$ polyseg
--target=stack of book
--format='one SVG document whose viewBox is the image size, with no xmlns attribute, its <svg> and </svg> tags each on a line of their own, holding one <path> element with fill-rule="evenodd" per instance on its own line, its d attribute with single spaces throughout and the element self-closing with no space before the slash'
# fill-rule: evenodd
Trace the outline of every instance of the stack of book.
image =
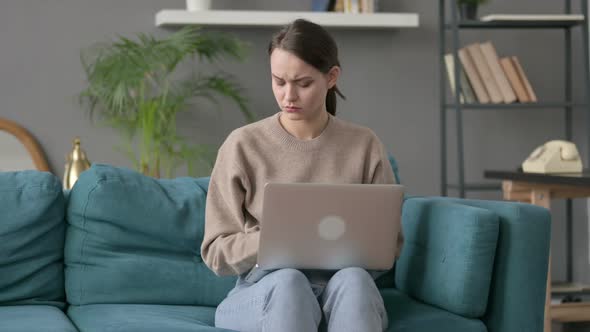
<svg viewBox="0 0 590 332">
<path fill-rule="evenodd" d="M 372 13 L 377 12 L 378 4 L 379 0 L 312 0 L 312 11 L 328 11 L 348 13 Z"/>
<path fill-rule="evenodd" d="M 458 50 L 459 62 L 461 66 L 459 79 L 461 84 L 460 103 L 502 104 L 537 102 L 537 97 L 526 75 L 520 62 L 516 56 L 499 57 L 492 43 L 488 41 L 483 43 L 473 43 Z M 454 59 L 452 54 L 445 54 L 445 62 L 452 92 L 455 93 Z"/>
</svg>

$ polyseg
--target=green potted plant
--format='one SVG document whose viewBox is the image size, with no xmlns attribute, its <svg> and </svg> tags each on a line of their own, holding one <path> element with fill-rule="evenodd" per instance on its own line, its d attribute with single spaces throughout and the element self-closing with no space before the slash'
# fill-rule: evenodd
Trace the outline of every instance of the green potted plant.
<svg viewBox="0 0 590 332">
<path fill-rule="evenodd" d="M 461 19 L 466 20 L 473 20 L 477 19 L 477 10 L 479 5 L 487 2 L 490 0 L 457 0 L 457 2 Z"/>
<path fill-rule="evenodd" d="M 176 72 L 178 65 L 190 59 L 198 58 L 201 64 L 211 64 L 226 56 L 241 61 L 244 57 L 245 45 L 230 35 L 203 31 L 198 28 L 186 27 L 162 39 L 140 33 L 135 40 L 121 37 L 110 43 L 98 44 L 81 52 L 81 59 L 88 84 L 79 96 L 83 105 L 88 105 L 91 119 L 98 118 L 121 133 L 125 143 L 117 148 L 131 159 L 136 169 L 144 174 L 160 178 L 161 170 L 166 177 L 172 177 L 177 167 L 186 166 L 190 175 L 195 175 L 197 168 L 210 170 L 215 158 L 215 149 L 203 144 L 190 144 L 177 131 L 177 115 L 181 112 L 197 112 L 198 108 L 195 102 L 206 100 L 217 102 L 219 97 L 230 98 L 249 122 L 255 119 L 248 109 L 240 88 L 235 79 L 223 71 L 206 75 L 194 72 L 186 78 L 179 78 L 180 74 Z"/>
</svg>

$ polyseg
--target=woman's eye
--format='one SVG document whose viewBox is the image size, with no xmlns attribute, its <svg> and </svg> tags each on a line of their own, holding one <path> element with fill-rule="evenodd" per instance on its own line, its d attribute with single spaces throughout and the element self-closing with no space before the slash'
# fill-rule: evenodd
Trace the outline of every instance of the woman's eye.
<svg viewBox="0 0 590 332">
<path fill-rule="evenodd" d="M 285 84 L 285 82 L 283 81 L 276 81 L 276 84 L 279 86 L 284 86 Z"/>
<path fill-rule="evenodd" d="M 304 87 L 309 87 L 311 84 L 311 82 L 304 82 L 300 84 L 300 86 L 306 88 Z"/>
</svg>

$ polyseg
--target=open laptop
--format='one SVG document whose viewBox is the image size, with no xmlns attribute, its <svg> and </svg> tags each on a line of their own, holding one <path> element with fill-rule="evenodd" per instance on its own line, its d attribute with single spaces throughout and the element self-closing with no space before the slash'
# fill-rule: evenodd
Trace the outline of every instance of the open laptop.
<svg viewBox="0 0 590 332">
<path fill-rule="evenodd" d="M 388 270 L 393 266 L 400 224 L 404 187 L 400 185 L 372 184 L 279 183 L 267 183 L 264 189 L 263 208 L 257 265 L 246 278 L 250 281 L 255 281 L 270 271 L 283 268 L 337 270 L 348 267 L 359 267 L 371 270 Z"/>
</svg>

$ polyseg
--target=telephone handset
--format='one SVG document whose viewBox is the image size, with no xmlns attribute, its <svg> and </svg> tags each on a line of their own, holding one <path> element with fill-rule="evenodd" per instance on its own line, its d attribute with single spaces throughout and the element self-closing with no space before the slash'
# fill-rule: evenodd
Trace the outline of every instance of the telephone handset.
<svg viewBox="0 0 590 332">
<path fill-rule="evenodd" d="M 523 163 L 522 166 L 524 172 L 539 173 L 577 173 L 582 172 L 583 167 L 579 153 L 574 143 L 568 141 L 558 140 L 554 140 L 548 142 L 541 146 L 537 147 Z"/>
</svg>

